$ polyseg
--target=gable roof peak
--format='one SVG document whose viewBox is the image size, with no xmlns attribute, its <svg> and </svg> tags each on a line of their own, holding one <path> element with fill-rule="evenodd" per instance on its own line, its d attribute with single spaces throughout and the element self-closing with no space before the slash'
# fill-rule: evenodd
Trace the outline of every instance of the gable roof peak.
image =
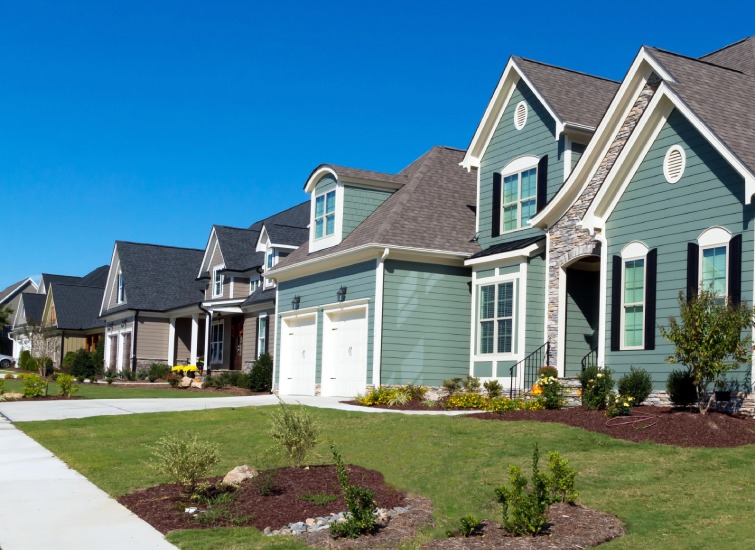
<svg viewBox="0 0 755 550">
<path fill-rule="evenodd" d="M 597 75 L 553 64 L 520 56 L 512 55 L 511 59 L 517 62 L 523 62 L 535 64 L 552 69 L 566 72 L 590 78 L 618 84 L 620 84 L 620 81 Z"/>
</svg>

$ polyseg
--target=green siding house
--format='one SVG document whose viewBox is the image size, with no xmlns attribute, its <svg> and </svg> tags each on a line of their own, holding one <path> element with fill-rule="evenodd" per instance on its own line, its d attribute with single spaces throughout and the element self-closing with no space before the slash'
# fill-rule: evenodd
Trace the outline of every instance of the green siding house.
<svg viewBox="0 0 755 550">
<path fill-rule="evenodd" d="M 308 242 L 282 260 L 267 274 L 277 283 L 275 387 L 283 394 L 353 396 L 371 386 L 413 383 L 437 386 L 445 379 L 468 374 L 470 290 L 471 271 L 463 262 L 481 249 L 475 238 L 475 175 L 460 167 L 464 151 L 436 146 L 396 175 L 329 165 L 319 166 L 309 177 L 304 190 L 311 195 L 310 233 Z"/>
</svg>

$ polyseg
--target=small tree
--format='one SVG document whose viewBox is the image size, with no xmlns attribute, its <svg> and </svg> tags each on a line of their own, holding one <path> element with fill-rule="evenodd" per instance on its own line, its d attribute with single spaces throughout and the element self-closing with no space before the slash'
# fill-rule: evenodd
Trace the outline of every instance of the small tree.
<svg viewBox="0 0 755 550">
<path fill-rule="evenodd" d="M 11 315 L 13 314 L 13 310 L 9 307 L 2 307 L 0 310 L 0 331 L 7 325 Z"/>
<path fill-rule="evenodd" d="M 681 363 L 688 368 L 696 389 L 698 406 L 701 413 L 707 413 L 713 399 L 713 394 L 706 402 L 705 395 L 711 382 L 721 380 L 724 375 L 750 359 L 751 340 L 748 329 L 753 326 L 753 311 L 744 303 L 736 304 L 726 303 L 715 293 L 709 290 L 702 290 L 691 300 L 687 301 L 681 291 L 678 298 L 680 313 L 679 323 L 674 317 L 670 317 L 668 327 L 661 327 L 661 332 L 666 339 L 675 345 L 675 354 L 666 360 L 671 363 Z"/>
<path fill-rule="evenodd" d="M 270 434 L 278 448 L 283 451 L 293 465 L 297 467 L 301 466 L 308 453 L 316 446 L 320 431 L 320 427 L 312 415 L 302 406 L 295 407 L 285 404 L 279 397 L 279 407 L 270 414 Z"/>
</svg>

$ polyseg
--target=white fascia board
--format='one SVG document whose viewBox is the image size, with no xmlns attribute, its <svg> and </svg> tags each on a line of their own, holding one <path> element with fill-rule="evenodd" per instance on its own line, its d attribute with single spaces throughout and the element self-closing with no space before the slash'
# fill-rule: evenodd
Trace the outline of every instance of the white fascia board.
<svg viewBox="0 0 755 550">
<path fill-rule="evenodd" d="M 612 101 L 580 159 L 561 190 L 542 211 L 531 218 L 528 224 L 544 229 L 556 222 L 574 203 L 582 194 L 594 176 L 623 123 L 634 104 L 638 95 L 644 87 L 650 75 L 654 72 L 665 80 L 673 80 L 670 74 L 642 47 L 635 58 Z"/>
<path fill-rule="evenodd" d="M 437 260 L 448 259 L 462 260 L 469 257 L 470 253 L 462 252 L 453 252 L 438 250 L 388 245 L 375 243 L 371 243 L 325 256 L 303 261 L 292 265 L 280 268 L 274 268 L 267 273 L 268 277 L 279 282 L 295 279 L 300 277 L 350 265 L 372 259 L 378 259 L 383 253 L 386 248 L 390 249 L 392 255 L 399 253 L 418 259 L 429 260 L 433 258 Z M 461 265 L 460 260 L 456 265 Z"/>
<path fill-rule="evenodd" d="M 209 267 L 208 262 L 211 260 L 212 256 L 210 253 L 211 245 L 213 243 L 213 239 L 215 239 L 215 244 L 217 244 L 217 238 L 216 234 L 215 227 L 213 226 L 208 240 L 200 267 L 197 279 L 201 278 L 204 271 L 209 271 Z M 214 248 L 213 251 L 214 254 Z"/>
<path fill-rule="evenodd" d="M 202 301 L 202 307 L 209 310 L 215 308 L 216 306 L 220 306 L 235 305 L 243 303 L 246 298 L 240 298 L 236 299 L 225 300 L 215 301 Z"/>
<path fill-rule="evenodd" d="M 541 241 L 537 243 L 534 243 L 524 248 L 508 252 L 467 260 L 464 263 L 465 266 L 472 266 L 479 267 L 488 264 L 494 264 L 509 260 L 523 258 L 528 258 L 545 249 L 545 241 Z"/>
<path fill-rule="evenodd" d="M 271 243 L 270 247 L 276 248 L 280 248 L 292 250 L 296 250 L 299 246 L 287 245 L 281 244 Z"/>
<path fill-rule="evenodd" d="M 117 250 L 117 243 L 115 243 L 112 254 L 108 274 L 106 281 L 106 285 L 103 296 L 99 313 L 99 317 L 103 316 L 107 308 L 106 307 L 110 302 L 115 274 L 120 267 L 118 260 L 117 266 L 115 261 Z"/>
<path fill-rule="evenodd" d="M 226 306 L 222 307 L 205 308 L 214 313 L 227 313 L 242 314 L 243 312 L 240 307 L 234 307 Z"/>
<path fill-rule="evenodd" d="M 389 190 L 394 191 L 400 189 L 405 184 L 401 183 L 380 180 L 366 179 L 362 178 L 341 176 L 337 180 L 345 185 L 352 185 L 360 187 L 364 187 L 382 190 Z M 409 181 L 407 177 L 407 182 Z"/>
<path fill-rule="evenodd" d="M 338 180 L 338 177 L 335 171 L 331 166 L 327 165 L 322 165 L 316 169 L 310 176 L 307 181 L 304 189 L 306 193 L 310 194 L 313 192 L 316 185 L 322 177 L 329 174 L 334 177 L 334 179 Z"/>
</svg>

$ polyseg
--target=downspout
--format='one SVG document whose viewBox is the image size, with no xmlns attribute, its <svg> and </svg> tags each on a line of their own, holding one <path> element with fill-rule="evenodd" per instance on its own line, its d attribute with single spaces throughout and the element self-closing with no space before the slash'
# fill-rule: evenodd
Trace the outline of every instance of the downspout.
<svg viewBox="0 0 755 550">
<path fill-rule="evenodd" d="M 132 364 L 131 368 L 133 373 L 135 373 L 137 369 L 137 357 L 136 353 L 137 349 L 138 331 L 138 326 L 139 310 L 135 310 L 134 323 L 133 327 L 132 350 L 132 359 L 131 357 Z"/>
<path fill-rule="evenodd" d="M 204 349 L 204 365 L 206 373 L 206 376 L 211 376 L 211 365 L 208 359 L 208 350 Z M 201 311 L 205 313 L 205 323 L 207 323 L 207 315 L 212 319 L 212 314 L 206 309 L 202 306 L 202 302 L 198 302 L 198 307 Z M 206 337 L 204 341 L 205 349 L 207 344 Z M 204 331 L 207 332 L 207 326 Z"/>
</svg>

